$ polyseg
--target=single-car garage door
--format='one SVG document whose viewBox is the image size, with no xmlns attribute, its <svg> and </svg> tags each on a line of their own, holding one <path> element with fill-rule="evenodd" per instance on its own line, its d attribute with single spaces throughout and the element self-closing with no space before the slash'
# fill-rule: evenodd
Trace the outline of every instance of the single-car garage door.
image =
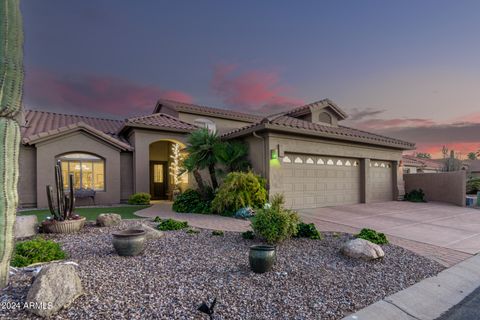
<svg viewBox="0 0 480 320">
<path fill-rule="evenodd" d="M 286 153 L 281 162 L 282 190 L 285 196 L 286 206 L 297 209 L 360 203 L 360 160 L 352 158 L 344 158 L 324 156 L 317 156 Z"/>
<path fill-rule="evenodd" d="M 391 162 L 386 161 L 370 160 L 369 179 L 369 195 L 368 200 L 374 202 L 389 201 L 393 201 L 393 177 L 392 166 Z"/>
</svg>

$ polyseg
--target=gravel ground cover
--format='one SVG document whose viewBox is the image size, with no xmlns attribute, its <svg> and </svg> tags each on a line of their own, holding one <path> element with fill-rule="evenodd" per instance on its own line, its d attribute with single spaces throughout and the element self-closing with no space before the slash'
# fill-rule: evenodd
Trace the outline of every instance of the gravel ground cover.
<svg viewBox="0 0 480 320">
<path fill-rule="evenodd" d="M 216 297 L 215 319 L 338 319 L 417 282 L 440 272 L 443 268 L 440 264 L 393 245 L 382 246 L 386 256 L 382 260 L 369 262 L 356 260 L 345 257 L 338 252 L 341 245 L 352 236 L 347 234 L 326 233 L 323 240 L 294 239 L 277 246 L 277 262 L 272 272 L 260 275 L 250 272 L 248 264 L 248 247 L 259 242 L 255 240 L 244 240 L 239 233 L 225 232 L 224 236 L 213 236 L 208 229 L 196 234 L 188 234 L 184 231 L 165 232 L 165 236 L 149 242 L 144 253 L 136 257 L 118 257 L 113 250 L 110 233 L 115 229 L 122 229 L 133 225 L 136 221 L 123 221 L 121 225 L 113 228 L 100 228 L 90 225 L 85 227 L 84 232 L 72 235 L 51 235 L 47 237 L 60 241 L 72 260 L 79 264 L 79 272 L 86 294 L 75 301 L 68 309 L 60 311 L 54 318 L 59 319 L 209 319 L 195 310 L 204 299 Z M 1 292 L 0 299 L 3 307 L 8 302 L 24 302 L 32 278 L 22 273 L 12 275 L 10 287 Z M 34 319 L 32 315 L 21 309 L 7 310 L 1 307 L 0 314 L 1 319 Z"/>
</svg>

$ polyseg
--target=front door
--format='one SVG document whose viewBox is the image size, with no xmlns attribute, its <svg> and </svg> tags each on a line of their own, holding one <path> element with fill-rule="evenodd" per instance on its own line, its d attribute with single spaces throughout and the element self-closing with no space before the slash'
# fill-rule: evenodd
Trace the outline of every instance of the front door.
<svg viewBox="0 0 480 320">
<path fill-rule="evenodd" d="M 167 166 L 167 162 L 163 161 L 150 161 L 150 192 L 153 200 L 157 200 L 168 199 L 167 191 L 168 183 Z"/>
</svg>

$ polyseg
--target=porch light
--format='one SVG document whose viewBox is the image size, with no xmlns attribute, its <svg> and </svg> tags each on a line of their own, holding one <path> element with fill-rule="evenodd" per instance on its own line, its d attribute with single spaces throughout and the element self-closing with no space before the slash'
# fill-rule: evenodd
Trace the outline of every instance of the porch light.
<svg viewBox="0 0 480 320">
<path fill-rule="evenodd" d="M 273 160 L 277 160 L 278 158 L 278 150 L 276 149 L 272 149 L 271 152 L 271 159 Z"/>
</svg>

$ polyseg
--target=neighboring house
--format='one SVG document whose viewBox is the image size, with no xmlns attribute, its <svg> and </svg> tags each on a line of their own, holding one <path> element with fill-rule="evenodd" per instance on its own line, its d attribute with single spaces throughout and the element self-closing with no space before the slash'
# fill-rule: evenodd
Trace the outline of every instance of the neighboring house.
<svg viewBox="0 0 480 320">
<path fill-rule="evenodd" d="M 464 160 L 461 168 L 467 171 L 467 177 L 480 178 L 480 160 Z"/>
<path fill-rule="evenodd" d="M 171 147 L 175 143 L 185 146 L 187 135 L 200 127 L 218 131 L 224 140 L 241 139 L 247 143 L 253 170 L 267 179 L 270 194 L 284 193 L 289 207 L 302 208 L 394 200 L 397 195 L 397 170 L 403 151 L 413 149 L 415 144 L 346 127 L 338 123 L 348 116 L 330 100 L 323 100 L 268 117 L 259 116 L 228 110 L 188 104 L 167 100 L 158 100 L 152 115 L 130 118 L 122 121 L 30 110 L 25 112 L 25 124 L 23 130 L 23 142 L 20 152 L 20 204 L 24 207 L 47 207 L 45 185 L 54 183 L 54 165 L 57 159 L 61 161 L 64 174 L 74 173 L 76 188 L 96 189 L 96 204 L 112 204 L 126 201 L 130 195 L 136 192 L 146 192 L 151 194 L 153 199 L 168 199 L 171 191 L 172 178 L 168 174 L 171 161 Z M 182 189 L 194 186 L 194 179 L 187 177 L 183 179 Z"/>
<path fill-rule="evenodd" d="M 420 158 L 416 157 L 412 155 L 402 155 L 402 166 L 404 174 L 415 173 L 434 173 L 443 171 L 445 165 L 442 160 L 437 161 L 432 159 Z"/>
</svg>

